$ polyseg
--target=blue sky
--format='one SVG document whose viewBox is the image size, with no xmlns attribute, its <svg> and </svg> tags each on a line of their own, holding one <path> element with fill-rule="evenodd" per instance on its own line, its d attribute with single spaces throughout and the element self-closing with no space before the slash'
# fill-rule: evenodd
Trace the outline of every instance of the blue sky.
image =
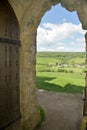
<svg viewBox="0 0 87 130">
<path fill-rule="evenodd" d="M 81 24 L 76 13 L 77 12 L 70 12 L 68 11 L 59 4 L 55 6 L 52 6 L 51 10 L 47 11 L 45 15 L 43 17 L 39 26 L 37 30 L 37 51 L 50 51 L 67 52 L 84 52 L 85 50 L 85 42 L 84 35 L 86 31 L 82 29 Z"/>
</svg>

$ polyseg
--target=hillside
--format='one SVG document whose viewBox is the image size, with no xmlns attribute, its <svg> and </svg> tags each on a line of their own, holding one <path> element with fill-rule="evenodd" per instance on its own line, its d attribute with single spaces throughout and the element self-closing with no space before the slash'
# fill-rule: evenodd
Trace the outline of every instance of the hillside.
<svg viewBox="0 0 87 130">
<path fill-rule="evenodd" d="M 71 92 L 78 93 L 78 92 L 82 93 L 85 85 L 85 74 L 86 70 L 85 65 L 85 53 L 81 53 L 77 52 L 78 53 L 69 52 L 65 53 L 67 52 L 62 53 L 62 52 L 41 52 L 37 53 L 37 62 L 36 66 L 37 76 L 37 88 L 60 92 Z"/>
</svg>

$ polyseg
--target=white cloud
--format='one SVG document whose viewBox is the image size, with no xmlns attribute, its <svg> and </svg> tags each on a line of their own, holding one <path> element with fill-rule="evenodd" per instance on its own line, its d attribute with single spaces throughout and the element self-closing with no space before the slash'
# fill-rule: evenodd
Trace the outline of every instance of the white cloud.
<svg viewBox="0 0 87 130">
<path fill-rule="evenodd" d="M 58 51 L 65 51 L 68 49 L 64 46 L 66 46 L 66 40 L 70 39 L 70 38 L 72 39 L 71 43 L 69 43 L 73 46 L 74 46 L 78 43 L 82 44 L 82 46 L 81 46 L 80 44 L 80 48 L 84 48 L 82 47 L 84 44 L 85 43 L 84 38 L 79 37 L 79 35 L 83 36 L 84 35 L 86 31 L 82 29 L 81 24 L 77 25 L 70 23 L 55 24 L 49 23 L 44 23 L 42 27 L 40 26 L 38 27 L 37 32 L 37 48 L 38 52 L 40 50 L 46 50 L 46 51 L 48 50 L 53 51 L 51 50 Z M 78 39 L 77 36 L 75 40 L 74 36 L 75 37 L 76 34 L 78 34 Z M 68 47 L 69 49 L 71 48 L 69 47 Z M 45 49 L 40 49 L 43 48 Z M 73 40 L 74 39 L 74 41 Z"/>
<path fill-rule="evenodd" d="M 60 46 L 56 49 L 59 50 L 64 50 L 66 48 L 64 46 Z"/>
<path fill-rule="evenodd" d="M 76 41 L 76 42 L 80 44 L 84 44 L 85 42 L 85 37 L 81 38 L 77 38 Z"/>
<path fill-rule="evenodd" d="M 62 22 L 66 22 L 66 19 L 63 19 Z"/>
</svg>

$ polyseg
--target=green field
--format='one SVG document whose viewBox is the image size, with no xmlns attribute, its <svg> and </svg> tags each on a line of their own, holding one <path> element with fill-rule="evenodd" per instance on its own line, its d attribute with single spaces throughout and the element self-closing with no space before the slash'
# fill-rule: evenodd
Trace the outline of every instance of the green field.
<svg viewBox="0 0 87 130">
<path fill-rule="evenodd" d="M 66 53 L 48 52 L 41 52 L 37 53 L 37 62 L 36 67 L 37 75 L 37 79 L 36 81 L 38 90 L 39 89 L 43 89 L 51 91 L 62 92 L 78 93 L 82 93 L 85 85 L 85 53 Z"/>
</svg>

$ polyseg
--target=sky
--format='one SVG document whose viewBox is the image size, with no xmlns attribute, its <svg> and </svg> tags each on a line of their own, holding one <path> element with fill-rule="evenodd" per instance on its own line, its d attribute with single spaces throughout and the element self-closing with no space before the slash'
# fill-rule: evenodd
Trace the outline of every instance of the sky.
<svg viewBox="0 0 87 130">
<path fill-rule="evenodd" d="M 50 10 L 46 12 L 41 21 L 40 25 L 38 26 L 37 33 L 37 51 L 44 51 L 67 52 L 85 52 L 85 40 L 84 35 L 86 31 L 87 30 L 83 30 L 80 22 L 76 12 L 70 12 L 64 8 L 59 4 L 57 5 L 52 7 Z"/>
</svg>

